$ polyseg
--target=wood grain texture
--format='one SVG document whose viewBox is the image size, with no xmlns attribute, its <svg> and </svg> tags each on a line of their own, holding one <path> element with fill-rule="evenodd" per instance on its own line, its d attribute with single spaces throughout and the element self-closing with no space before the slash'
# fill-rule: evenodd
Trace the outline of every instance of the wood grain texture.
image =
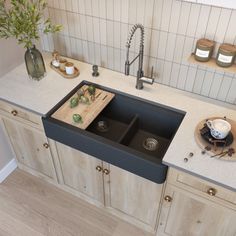
<svg viewBox="0 0 236 236">
<path fill-rule="evenodd" d="M 16 156 L 17 160 L 21 163 L 45 175 L 46 176 L 55 180 L 57 179 L 53 162 L 50 149 L 49 147 L 47 148 L 43 145 L 48 144 L 47 138 L 44 133 L 36 129 L 13 120 L 7 118 L 3 118 L 3 122 L 7 133 L 9 137 L 11 144 Z"/>
<path fill-rule="evenodd" d="M 56 67 L 52 65 L 52 61 L 50 64 L 50 68 L 51 68 L 62 76 L 67 79 L 72 79 L 78 77 L 80 73 L 79 69 L 76 67 L 74 67 L 74 74 L 70 75 L 68 73 L 67 75 L 65 71 L 61 71 L 60 68 L 56 68 Z"/>
<path fill-rule="evenodd" d="M 62 173 L 64 181 L 64 184 L 74 189 L 103 204 L 104 204 L 103 180 L 103 176 L 102 172 L 98 172 L 96 169 L 97 165 L 102 167 L 102 161 L 79 151 L 62 144 L 58 143 L 57 144 L 58 155 L 61 166 Z"/>
<path fill-rule="evenodd" d="M 165 190 L 165 194 L 173 198 L 171 202 L 164 201 L 162 207 L 162 208 L 157 235 L 160 236 L 200 236 L 204 235 L 215 236 L 236 236 L 236 212 L 232 210 L 193 194 L 175 187 L 169 184 Z"/>
<path fill-rule="evenodd" d="M 99 89 L 96 88 L 95 95 L 95 101 L 91 101 L 91 97 L 90 99 L 87 89 L 88 87 L 89 86 L 85 85 L 81 88 L 85 91 L 85 97 L 86 95 L 89 99 L 89 104 L 87 104 L 79 103 L 77 107 L 71 108 L 70 105 L 70 100 L 73 98 L 79 97 L 75 94 L 69 99 L 54 113 L 53 113 L 52 117 L 59 120 L 77 127 L 82 129 L 86 129 L 89 125 L 106 106 L 113 98 L 115 95 L 112 93 Z M 82 123 L 75 123 L 73 120 L 73 114 L 79 114 L 82 118 Z"/>
<path fill-rule="evenodd" d="M 216 70 L 219 71 L 227 73 L 236 73 L 236 64 L 231 65 L 233 66 L 227 68 L 218 66 L 216 63 L 216 59 L 215 58 L 211 58 L 208 62 L 202 62 L 195 60 L 193 53 L 188 59 L 188 62 L 191 63 L 202 66 L 211 68 Z"/>
<path fill-rule="evenodd" d="M 235 210 L 236 212 L 236 193 L 230 190 L 224 188 L 218 185 L 211 183 L 207 181 L 191 175 L 174 169 L 173 168 L 169 168 L 167 181 L 172 184 L 184 189 L 193 193 L 201 196 L 211 201 L 213 201 L 219 204 L 227 206 L 227 207 Z M 216 190 L 216 194 L 215 196 L 211 196 L 206 192 L 211 188 L 212 188 Z"/>
<path fill-rule="evenodd" d="M 116 214 L 122 217 L 128 216 L 129 216 L 134 223 L 142 225 L 145 229 L 153 232 L 156 228 L 159 206 L 162 194 L 163 184 L 161 185 L 150 181 L 126 171 L 112 165 L 107 165 L 109 169 L 110 173 L 109 175 L 104 175 L 105 186 L 106 200 L 106 206 L 112 211 Z M 127 217 L 126 220 L 130 220 Z"/>
<path fill-rule="evenodd" d="M 0 101 L 0 114 L 13 118 L 19 121 L 33 126 L 37 128 L 43 129 L 42 121 L 40 116 L 26 110 L 19 107 L 3 101 Z M 17 112 L 14 114 L 16 114 L 14 117 L 12 113 L 13 111 Z"/>
<path fill-rule="evenodd" d="M 0 186 L 0 235 L 3 236 L 29 236 L 86 236 L 122 236 L 126 235 L 145 236 L 151 236 L 151 235 L 109 214 L 102 211 L 98 208 L 87 203 L 70 194 L 63 191 L 48 183 L 20 170 L 16 170 Z"/>
</svg>

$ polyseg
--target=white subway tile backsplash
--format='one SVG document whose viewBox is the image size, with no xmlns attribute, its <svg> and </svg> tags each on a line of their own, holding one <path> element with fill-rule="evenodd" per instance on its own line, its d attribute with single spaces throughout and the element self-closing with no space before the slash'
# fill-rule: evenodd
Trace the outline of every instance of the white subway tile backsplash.
<svg viewBox="0 0 236 236">
<path fill-rule="evenodd" d="M 113 8 L 114 16 L 114 21 L 116 21 L 120 22 L 121 20 L 120 21 L 121 17 L 121 0 L 115 0 L 114 3 L 113 7 L 114 9 Z"/>
<path fill-rule="evenodd" d="M 205 35 L 206 31 L 209 18 L 210 12 L 211 12 L 211 8 L 212 7 L 208 6 L 201 5 L 200 14 L 198 20 L 196 32 L 195 36 L 196 38 L 200 38 L 205 37 Z"/>
<path fill-rule="evenodd" d="M 220 74 L 216 73 L 213 79 L 213 81 L 210 89 L 209 96 L 211 98 L 216 99 L 220 88 L 222 83 L 223 78 L 222 74 Z"/>
<path fill-rule="evenodd" d="M 128 16 L 128 20 L 129 24 L 135 24 L 139 22 L 136 21 L 137 9 L 137 0 L 126 0 L 129 1 L 129 7 Z"/>
<path fill-rule="evenodd" d="M 180 68 L 178 79 L 177 88 L 182 89 L 182 91 L 185 87 L 185 85 L 187 78 L 188 70 L 188 66 L 182 65 Z"/>
<path fill-rule="evenodd" d="M 173 61 L 175 46 L 176 40 L 176 36 L 177 38 L 176 34 L 168 33 L 168 37 L 167 41 L 166 50 L 165 59 L 169 61 Z"/>
<path fill-rule="evenodd" d="M 196 66 L 194 67 L 190 66 L 192 67 L 189 67 L 186 81 L 184 90 L 189 91 L 187 92 L 192 92 L 193 90 L 194 83 L 196 76 L 197 71 L 197 67 Z"/>
<path fill-rule="evenodd" d="M 108 21 L 105 23 L 107 23 L 106 27 L 107 31 L 107 46 L 113 47 L 114 43 L 114 31 L 113 33 L 114 27 L 114 22 L 112 21 Z"/>
<path fill-rule="evenodd" d="M 195 37 L 197 26 L 199 19 L 199 18 L 201 7 L 199 4 L 191 4 L 191 6 L 189 18 L 187 30 L 186 34 L 191 37 Z"/>
<path fill-rule="evenodd" d="M 106 0 L 99 0 L 99 8 L 98 9 L 99 13 L 99 17 L 105 19 L 106 19 Z"/>
<path fill-rule="evenodd" d="M 93 0 L 84 0 L 85 4 L 85 13 L 86 15 L 90 15 L 91 17 L 92 13 L 92 2 L 91 1 Z"/>
<path fill-rule="evenodd" d="M 87 36 L 87 40 L 91 42 L 95 41 L 94 40 L 93 24 L 93 18 L 90 16 L 86 16 L 86 22 Z"/>
<path fill-rule="evenodd" d="M 113 19 L 114 17 L 114 5 L 113 7 L 114 3 L 113 5 L 114 0 L 106 0 L 106 16 L 108 20 L 115 20 Z"/>
<path fill-rule="evenodd" d="M 230 18 L 232 11 L 233 10 L 227 9 L 222 9 L 221 12 L 219 19 L 219 20 L 215 35 L 214 40 L 218 42 L 223 42 L 225 37 L 226 32 L 228 28 Z"/>
<path fill-rule="evenodd" d="M 171 87 L 177 87 L 178 76 L 180 71 L 180 64 L 174 63 L 172 65 L 171 76 L 169 84 Z"/>
<path fill-rule="evenodd" d="M 164 0 L 155 0 L 154 3 L 153 19 L 153 26 L 152 26 L 154 29 L 159 30 L 161 25 L 162 15 L 163 4 Z"/>
<path fill-rule="evenodd" d="M 144 10 L 145 8 L 144 19 L 144 26 L 150 28 L 152 27 L 153 15 L 154 4 L 154 0 L 145 0 L 145 6 Z"/>
<path fill-rule="evenodd" d="M 228 93 L 229 92 L 232 81 L 232 77 L 224 76 L 220 87 L 219 91 L 217 95 L 217 99 L 223 101 L 225 101 L 227 97 Z"/>
<path fill-rule="evenodd" d="M 174 0 L 169 0 L 167 1 L 163 1 L 162 11 L 162 15 L 164 16 L 166 16 L 161 18 L 161 22 L 160 29 L 163 31 L 167 31 L 169 30 L 170 18 L 172 9 L 173 1 Z"/>
<path fill-rule="evenodd" d="M 121 47 L 121 37 L 120 39 L 121 31 L 121 26 L 120 22 L 114 22 L 114 26 L 113 26 L 115 30 L 114 31 L 114 47 L 120 49 Z"/>
<path fill-rule="evenodd" d="M 81 39 L 86 40 L 87 40 L 87 33 L 86 20 L 86 16 L 84 15 L 80 15 L 80 19 L 81 31 Z"/>
<path fill-rule="evenodd" d="M 236 14 L 236 10 L 233 10 L 231 15 L 230 16 L 229 24 L 228 24 L 226 33 L 225 34 L 224 42 L 233 43 L 234 43 L 235 38 L 236 34 L 235 36 L 235 30 Z"/>
<path fill-rule="evenodd" d="M 121 22 L 124 23 L 128 23 L 129 21 L 129 1 L 127 0 L 120 0 L 121 2 Z"/>
<path fill-rule="evenodd" d="M 94 42 L 98 44 L 100 44 L 100 29 L 99 18 L 93 17 L 93 30 Z"/>
<path fill-rule="evenodd" d="M 102 45 L 107 45 L 107 31 L 106 20 L 102 19 L 99 20 L 100 26 L 100 40 Z"/>
<path fill-rule="evenodd" d="M 136 18 L 136 22 L 140 23 L 144 25 L 145 13 L 145 0 L 136 0 L 137 2 L 137 7 Z"/>
<path fill-rule="evenodd" d="M 70 0 L 49 0 L 49 5 L 48 12 L 45 12 L 45 17 L 50 17 L 54 23 L 63 25 L 63 31 L 58 34 L 45 36 L 41 35 L 41 43 L 45 51 L 58 50 L 62 55 L 66 55 L 89 63 L 96 64 L 118 71 L 123 72 L 126 55 L 126 43 L 129 32 L 133 24 L 140 23 L 144 24 L 145 28 L 144 63 L 143 68 L 146 75 L 150 76 L 152 65 L 154 68 L 154 77 L 156 82 L 162 83 L 173 87 L 231 103 L 236 105 L 236 79 L 232 73 L 226 73 L 213 69 L 209 69 L 205 66 L 198 66 L 191 64 L 187 60 L 190 54 L 194 51 L 197 39 L 204 37 L 216 40 L 216 47 L 213 56 L 216 56 L 217 50 L 220 44 L 224 42 L 231 43 L 236 43 L 235 23 L 236 19 L 236 10 L 208 6 L 195 3 L 176 0 Z M 138 30 L 134 35 L 130 49 L 130 61 L 136 56 L 139 50 L 140 40 L 140 31 Z M 131 67 L 130 74 L 136 75 L 138 60 Z"/>
<path fill-rule="evenodd" d="M 211 7 L 211 12 L 209 18 L 207 27 L 205 37 L 206 35 L 206 38 L 213 40 L 215 39 L 216 32 L 218 25 L 221 12 L 222 9 L 217 7 Z"/>
<path fill-rule="evenodd" d="M 205 76 L 202 87 L 201 94 L 202 95 L 208 97 L 210 92 L 211 85 L 213 81 L 214 73 L 209 71 L 207 71 L 205 75 Z"/>
<path fill-rule="evenodd" d="M 166 32 L 160 32 L 160 34 L 158 46 L 157 55 L 158 59 L 165 59 L 166 48 L 168 33 Z"/>
<path fill-rule="evenodd" d="M 78 9 L 80 14 L 85 14 L 86 10 L 85 12 L 85 0 L 78 0 L 79 4 L 78 3 L 79 8 L 80 9 Z"/>
<path fill-rule="evenodd" d="M 196 77 L 193 89 L 193 92 L 197 94 L 201 94 L 202 86 L 205 76 L 206 72 L 207 71 L 199 69 L 196 74 Z"/>
<path fill-rule="evenodd" d="M 99 0 L 91 0 L 92 14 L 92 16 L 97 17 L 99 17 L 100 16 L 99 11 Z M 75 0 L 71 0 L 73 1 Z"/>
<path fill-rule="evenodd" d="M 181 11 L 179 20 L 178 29 L 178 34 L 186 35 L 187 30 L 189 22 L 190 13 L 191 7 L 191 3 L 183 2 L 181 6 Z"/>
<path fill-rule="evenodd" d="M 177 33 L 179 23 L 180 15 L 181 11 L 182 1 L 173 1 L 172 9 L 170 17 L 170 19 L 169 32 L 176 33 Z"/>
</svg>

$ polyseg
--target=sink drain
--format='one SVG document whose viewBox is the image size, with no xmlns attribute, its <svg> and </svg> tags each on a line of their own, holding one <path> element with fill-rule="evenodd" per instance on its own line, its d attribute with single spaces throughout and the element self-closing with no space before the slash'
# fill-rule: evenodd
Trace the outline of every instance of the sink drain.
<svg viewBox="0 0 236 236">
<path fill-rule="evenodd" d="M 152 138 L 148 138 L 143 141 L 143 146 L 146 150 L 151 151 L 155 151 L 158 147 L 158 141 L 156 139 Z"/>
<path fill-rule="evenodd" d="M 97 127 L 96 127 L 99 132 L 107 132 L 109 130 L 109 126 L 107 121 L 103 120 L 101 120 L 97 122 Z"/>
</svg>

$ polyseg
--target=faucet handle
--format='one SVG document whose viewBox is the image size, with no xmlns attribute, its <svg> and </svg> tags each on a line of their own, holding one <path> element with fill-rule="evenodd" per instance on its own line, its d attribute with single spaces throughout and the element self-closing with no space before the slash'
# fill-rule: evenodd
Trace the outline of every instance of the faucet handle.
<svg viewBox="0 0 236 236">
<path fill-rule="evenodd" d="M 145 83 L 152 84 L 154 83 L 153 69 L 153 65 L 151 71 L 151 77 L 150 78 L 146 77 L 144 77 L 140 78 L 141 81 Z"/>
</svg>

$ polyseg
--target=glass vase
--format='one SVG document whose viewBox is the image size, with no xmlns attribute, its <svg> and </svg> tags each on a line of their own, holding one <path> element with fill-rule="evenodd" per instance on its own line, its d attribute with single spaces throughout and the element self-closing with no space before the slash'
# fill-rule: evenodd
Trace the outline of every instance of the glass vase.
<svg viewBox="0 0 236 236">
<path fill-rule="evenodd" d="M 27 50 L 25 53 L 25 61 L 27 70 L 29 77 L 29 78 L 40 81 L 46 74 L 46 71 L 44 61 L 42 55 L 38 49 L 36 49 L 35 45 L 31 48 L 27 48 Z"/>
</svg>

